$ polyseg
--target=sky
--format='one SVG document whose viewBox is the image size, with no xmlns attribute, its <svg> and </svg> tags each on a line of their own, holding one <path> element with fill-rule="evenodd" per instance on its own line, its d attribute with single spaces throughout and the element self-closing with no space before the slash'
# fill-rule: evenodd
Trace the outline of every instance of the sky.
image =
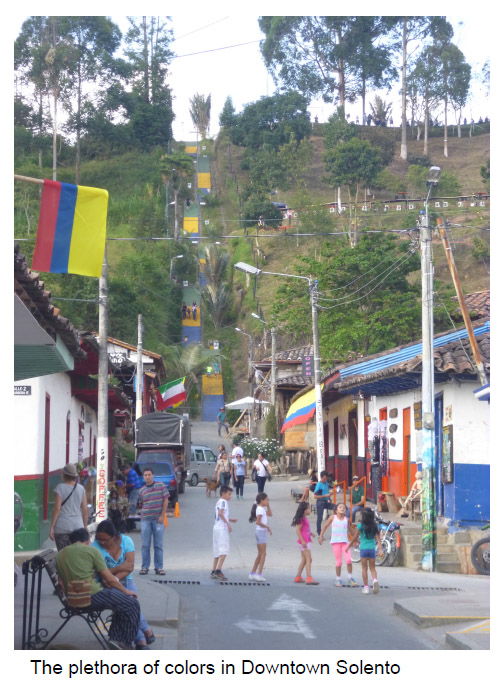
<svg viewBox="0 0 504 682">
<path fill-rule="evenodd" d="M 190 141 L 197 137 L 189 112 L 189 100 L 196 93 L 212 96 L 210 135 L 215 137 L 219 128 L 218 119 L 227 96 L 231 97 L 236 111 L 240 111 L 246 103 L 255 101 L 262 96 L 275 94 L 275 83 L 265 68 L 258 43 L 263 37 L 257 22 L 259 14 L 280 14 L 286 11 L 285 2 L 269 2 L 265 8 L 254 3 L 255 14 L 236 12 L 237 3 L 216 3 L 211 4 L 196 3 L 194 12 L 187 13 L 187 5 L 179 3 L 150 7 L 159 3 L 149 3 L 148 10 L 169 11 L 174 35 L 173 50 L 177 56 L 171 63 L 169 82 L 172 89 L 175 118 L 173 129 L 175 139 Z M 462 51 L 473 68 L 474 73 L 479 73 L 484 62 L 489 57 L 488 14 L 472 13 L 465 16 L 447 15 L 455 33 L 453 41 Z M 474 82 L 471 100 L 464 113 L 468 120 L 490 115 L 489 104 L 482 87 Z M 109 15 L 124 33 L 128 27 L 127 15 L 134 15 L 138 7 L 128 8 L 128 3 L 120 5 L 125 14 L 115 14 L 116 4 L 104 3 L 96 13 L 100 14 L 110 6 L 111 10 Z M 312 119 L 317 116 L 320 122 L 327 120 L 335 108 L 320 101 L 313 101 L 309 108 Z M 392 94 L 381 93 L 386 100 L 393 102 L 392 117 L 399 122 L 400 108 L 397 83 Z M 362 115 L 359 101 L 353 105 L 346 105 L 352 120 Z M 15 38 L 25 17 L 20 16 L 13 21 L 13 33 Z M 61 3 L 48 3 L 47 12 L 64 13 L 66 6 L 62 5 L 62 11 L 58 12 L 52 6 Z M 334 4 L 330 4 L 331 10 L 322 3 L 317 3 L 317 9 L 334 12 Z M 295 13 L 296 3 L 288 3 L 289 13 Z M 425 12 L 436 13 L 428 5 Z M 441 13 L 442 7 L 435 11 Z"/>
</svg>

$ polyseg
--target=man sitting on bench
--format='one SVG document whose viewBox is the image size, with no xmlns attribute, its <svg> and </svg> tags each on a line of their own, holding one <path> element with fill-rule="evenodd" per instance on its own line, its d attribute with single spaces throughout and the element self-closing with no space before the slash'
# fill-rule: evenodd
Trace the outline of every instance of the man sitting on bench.
<svg viewBox="0 0 504 682">
<path fill-rule="evenodd" d="M 107 567 L 103 557 L 96 548 L 89 546 L 90 540 L 88 531 L 83 527 L 72 532 L 69 536 L 70 544 L 62 549 L 56 556 L 56 568 L 65 593 L 71 581 L 88 581 L 90 585 L 91 599 L 90 608 L 98 611 L 105 610 L 111 610 L 113 615 L 109 633 L 109 644 L 111 649 L 134 649 L 133 643 L 138 629 L 140 610 L 139 603 L 134 592 L 125 588 Z M 103 585 L 95 579 L 98 573 Z"/>
</svg>

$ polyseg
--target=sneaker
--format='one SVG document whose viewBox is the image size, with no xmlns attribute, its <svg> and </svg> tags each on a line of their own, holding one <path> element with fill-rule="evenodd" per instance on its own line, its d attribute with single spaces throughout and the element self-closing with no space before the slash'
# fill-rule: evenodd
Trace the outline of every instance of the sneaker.
<svg viewBox="0 0 504 682">
<path fill-rule="evenodd" d="M 264 582 L 267 580 L 261 575 L 263 574 L 256 574 L 254 578 L 255 580 L 256 581 L 260 582 Z"/>
<path fill-rule="evenodd" d="M 377 594 L 379 591 L 380 587 L 377 579 L 374 579 L 372 588 L 373 594 Z"/>
<path fill-rule="evenodd" d="M 364 594 L 368 594 L 370 593 L 370 589 L 369 586 L 365 585 L 362 590 L 363 595 Z"/>
<path fill-rule="evenodd" d="M 224 576 L 223 572 L 220 570 L 216 570 L 215 573 L 216 574 L 215 576 L 218 580 L 223 581 L 227 581 L 228 579 L 228 578 Z"/>
<path fill-rule="evenodd" d="M 315 581 L 313 578 L 314 577 L 307 577 L 306 582 L 307 585 L 319 585 L 319 582 Z"/>
<path fill-rule="evenodd" d="M 306 581 L 300 576 L 296 576 L 294 580 L 295 583 L 303 583 Z"/>
<path fill-rule="evenodd" d="M 216 579 L 218 578 L 218 574 L 217 571 L 213 570 L 212 569 L 210 576 L 212 579 Z"/>
<path fill-rule="evenodd" d="M 251 580 L 255 580 L 256 576 L 256 574 L 255 574 L 251 572 L 250 574 L 249 572 L 248 579 Z"/>
<path fill-rule="evenodd" d="M 357 585 L 357 583 L 353 577 L 350 577 L 348 580 L 348 586 L 352 587 L 356 587 Z"/>
<path fill-rule="evenodd" d="M 337 578 L 334 584 L 337 587 L 341 587 L 343 586 L 343 582 L 341 578 Z"/>
</svg>

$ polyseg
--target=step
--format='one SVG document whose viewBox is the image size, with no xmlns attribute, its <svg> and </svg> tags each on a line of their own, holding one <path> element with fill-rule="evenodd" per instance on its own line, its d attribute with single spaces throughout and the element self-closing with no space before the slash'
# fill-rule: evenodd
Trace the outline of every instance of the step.
<svg viewBox="0 0 504 682">
<path fill-rule="evenodd" d="M 461 567 L 459 561 L 436 561 L 436 571 L 446 573 L 461 573 Z"/>
</svg>

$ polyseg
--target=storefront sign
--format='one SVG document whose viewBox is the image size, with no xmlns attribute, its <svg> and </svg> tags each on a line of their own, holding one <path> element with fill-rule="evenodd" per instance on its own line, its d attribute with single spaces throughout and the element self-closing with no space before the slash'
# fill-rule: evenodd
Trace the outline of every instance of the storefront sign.
<svg viewBox="0 0 504 682">
<path fill-rule="evenodd" d="M 413 406 L 414 408 L 414 419 L 415 429 L 417 430 L 421 430 L 422 428 L 422 403 L 420 400 L 419 402 L 415 402 Z"/>
<path fill-rule="evenodd" d="M 31 385 L 15 385 L 14 388 L 14 395 L 29 396 L 31 395 Z"/>
</svg>

